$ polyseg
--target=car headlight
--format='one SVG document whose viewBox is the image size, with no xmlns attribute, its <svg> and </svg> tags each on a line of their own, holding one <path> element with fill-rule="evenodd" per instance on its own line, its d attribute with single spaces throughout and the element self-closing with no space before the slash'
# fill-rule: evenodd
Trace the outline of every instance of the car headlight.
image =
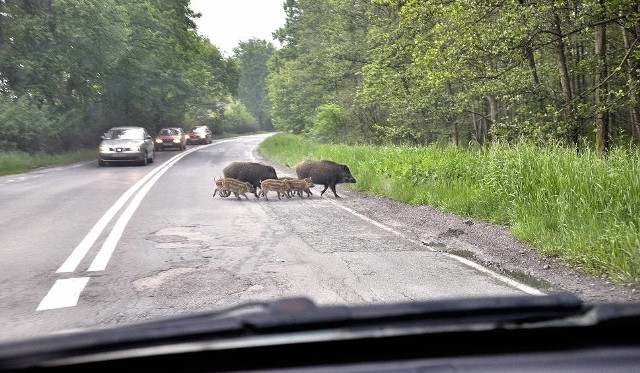
<svg viewBox="0 0 640 373">
<path fill-rule="evenodd" d="M 157 143 L 162 143 L 162 139 L 159 138 L 154 141 Z"/>
<path fill-rule="evenodd" d="M 109 146 L 105 145 L 100 145 L 99 147 L 99 151 L 102 152 L 108 152 L 110 150 Z"/>
<path fill-rule="evenodd" d="M 173 140 L 173 143 L 180 143 L 181 140 L 178 138 L 177 138 Z"/>
</svg>

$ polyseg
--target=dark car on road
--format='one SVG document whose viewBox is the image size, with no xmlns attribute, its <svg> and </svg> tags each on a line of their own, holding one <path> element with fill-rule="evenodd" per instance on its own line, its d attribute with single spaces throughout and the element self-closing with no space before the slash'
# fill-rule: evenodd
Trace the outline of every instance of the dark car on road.
<svg viewBox="0 0 640 373">
<path fill-rule="evenodd" d="M 188 137 L 187 142 L 189 144 L 210 144 L 212 141 L 212 133 L 208 126 L 202 125 L 204 126 L 195 126 L 191 128 L 187 134 Z"/>
<path fill-rule="evenodd" d="M 159 131 L 155 138 L 155 150 L 173 149 L 184 150 L 186 149 L 187 137 L 182 128 L 174 127 L 164 128 Z"/>
<path fill-rule="evenodd" d="M 112 127 L 102 136 L 102 140 L 99 146 L 98 157 L 99 166 L 105 166 L 112 163 L 130 163 L 134 162 L 143 165 L 153 162 L 155 158 L 155 150 L 152 138 L 144 127 L 126 126 L 120 127 Z"/>
</svg>

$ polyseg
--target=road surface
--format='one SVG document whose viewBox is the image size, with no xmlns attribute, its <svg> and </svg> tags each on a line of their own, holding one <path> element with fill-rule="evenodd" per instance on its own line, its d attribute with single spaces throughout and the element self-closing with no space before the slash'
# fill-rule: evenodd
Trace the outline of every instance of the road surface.
<svg viewBox="0 0 640 373">
<path fill-rule="evenodd" d="M 71 330 L 107 326 L 220 308 L 247 301 L 304 295 L 321 304 L 355 304 L 493 295 L 542 294 L 536 288 L 510 280 L 459 256 L 449 254 L 404 235 L 395 227 L 380 223 L 376 216 L 365 216 L 353 208 L 354 197 L 351 191 L 338 187 L 341 200 L 328 193 L 318 196 L 322 186 L 316 186 L 313 197 L 261 200 L 212 197 L 214 178 L 222 176 L 222 169 L 232 161 L 257 161 L 256 147 L 268 135 L 255 135 L 216 141 L 209 145 L 191 147 L 186 151 L 157 152 L 156 162 L 146 166 L 99 167 L 96 161 L 8 176 L 0 177 L 0 202 L 3 207 L 0 222 L 0 341 Z"/>
</svg>

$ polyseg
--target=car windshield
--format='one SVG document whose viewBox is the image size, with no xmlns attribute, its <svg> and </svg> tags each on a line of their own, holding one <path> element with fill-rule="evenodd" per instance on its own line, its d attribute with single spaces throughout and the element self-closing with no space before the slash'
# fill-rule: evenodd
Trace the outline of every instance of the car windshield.
<svg viewBox="0 0 640 373">
<path fill-rule="evenodd" d="M 144 134 L 143 130 L 139 129 L 117 129 L 112 129 L 108 131 L 106 135 L 106 139 L 116 139 L 137 140 L 144 140 Z"/>
<path fill-rule="evenodd" d="M 176 129 L 164 129 L 159 132 L 161 134 L 159 135 L 173 136 L 177 136 L 180 134 L 178 130 Z"/>
<path fill-rule="evenodd" d="M 0 342 L 32 337 L 57 336 L 214 311 L 249 304 L 269 313 L 280 298 L 301 297 L 348 314 L 342 307 L 445 301 L 530 296 L 539 299 L 564 291 L 587 303 L 640 303 L 640 2 L 628 0 L 499 0 L 227 0 L 0 0 L 0 326 Z M 281 317 L 278 326 L 259 322 L 238 324 L 252 332 L 287 329 L 288 317 Z M 320 335 L 343 338 L 341 329 Z M 499 327 L 521 324 L 507 320 Z"/>
</svg>

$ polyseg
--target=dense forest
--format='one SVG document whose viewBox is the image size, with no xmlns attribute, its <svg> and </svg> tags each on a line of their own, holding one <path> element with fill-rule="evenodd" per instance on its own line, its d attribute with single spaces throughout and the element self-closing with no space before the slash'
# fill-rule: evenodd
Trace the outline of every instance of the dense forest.
<svg viewBox="0 0 640 373">
<path fill-rule="evenodd" d="M 308 135 L 319 141 L 367 144 L 450 144 L 461 145 L 524 140 L 540 144 L 558 143 L 576 147 L 587 146 L 606 152 L 613 146 L 640 145 L 640 104 L 637 97 L 640 80 L 640 4 L 630 0 L 455 0 L 282 0 L 287 23 L 273 33 L 281 45 L 277 48 L 263 40 L 252 39 L 239 44 L 231 57 L 223 57 L 217 47 L 198 34 L 188 0 L 1 0 L 0 5 L 0 150 L 58 152 L 94 146 L 101 132 L 114 125 L 140 125 L 153 132 L 164 126 L 210 125 L 214 133 L 277 130 Z"/>
<path fill-rule="evenodd" d="M 223 109 L 237 93 L 239 70 L 235 58 L 223 58 L 218 48 L 198 35 L 193 19 L 198 16 L 189 9 L 189 0 L 146 0 L 142 1 L 112 0 L 89 1 L 77 0 L 2 0 L 0 4 L 0 150 L 17 150 L 27 152 L 59 152 L 95 146 L 101 134 L 112 125 L 136 125 L 145 127 L 152 133 L 164 126 L 181 126 L 212 121 L 212 114 Z"/>
<path fill-rule="evenodd" d="M 309 134 L 326 142 L 425 144 L 429 143 L 480 144 L 490 141 L 517 141 L 523 139 L 537 143 L 563 143 L 570 146 L 592 146 L 605 153 L 614 145 L 640 144 L 640 133 L 638 91 L 640 69 L 640 51 L 638 47 L 640 4 L 631 0 L 452 0 L 286 0 L 287 23 L 275 33 L 283 46 L 272 59 L 268 86 L 274 125 L 280 130 Z"/>
</svg>

